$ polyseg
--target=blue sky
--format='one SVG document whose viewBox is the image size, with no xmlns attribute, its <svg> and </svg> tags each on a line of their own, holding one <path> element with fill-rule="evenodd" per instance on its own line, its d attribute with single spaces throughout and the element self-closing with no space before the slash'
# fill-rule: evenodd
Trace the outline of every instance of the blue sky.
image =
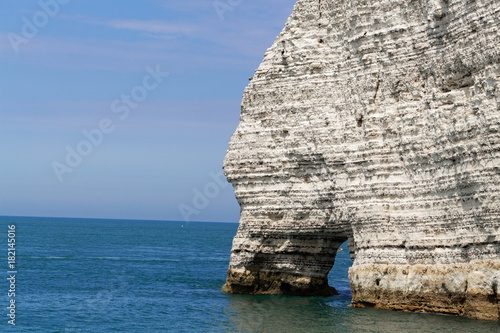
<svg viewBox="0 0 500 333">
<path fill-rule="evenodd" d="M 238 123 L 241 98 L 244 88 L 293 9 L 294 0 L 108 0 L 48 0 L 32 1 L 2 0 L 0 4 L 0 74 L 0 215 L 84 217 L 237 222 L 240 212 L 231 186 L 221 182 L 220 173 L 228 142 Z"/>
</svg>

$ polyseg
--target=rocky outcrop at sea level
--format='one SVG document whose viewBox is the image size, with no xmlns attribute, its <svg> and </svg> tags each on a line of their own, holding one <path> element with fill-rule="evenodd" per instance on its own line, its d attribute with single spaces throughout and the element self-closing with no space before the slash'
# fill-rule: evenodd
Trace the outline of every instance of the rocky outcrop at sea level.
<svg viewBox="0 0 500 333">
<path fill-rule="evenodd" d="M 280 35 L 266 53 L 263 61 L 244 92 L 240 124 L 232 137 L 224 163 L 225 175 L 233 185 L 241 210 L 240 226 L 234 240 L 225 290 L 229 292 L 263 294 L 331 295 L 336 292 L 328 283 L 327 276 L 334 263 L 338 247 L 347 240 L 353 264 L 349 272 L 354 306 L 457 314 L 475 318 L 500 320 L 500 3 L 496 0 L 451 0 L 389 1 L 299 0 Z"/>
</svg>

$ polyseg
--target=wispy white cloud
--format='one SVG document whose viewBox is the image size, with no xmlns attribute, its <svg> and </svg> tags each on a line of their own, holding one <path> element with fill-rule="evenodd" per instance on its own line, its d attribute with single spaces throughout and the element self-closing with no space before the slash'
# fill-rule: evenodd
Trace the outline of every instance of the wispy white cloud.
<svg viewBox="0 0 500 333">
<path fill-rule="evenodd" d="M 185 24 L 174 23 L 172 22 L 160 20 L 130 20 L 116 19 L 105 22 L 105 24 L 110 27 L 118 29 L 123 29 L 141 32 L 145 32 L 157 34 L 165 34 L 169 35 L 174 34 L 178 34 L 185 35 L 193 32 L 196 28 L 192 26 Z"/>
<path fill-rule="evenodd" d="M 195 24 L 190 24 L 186 22 L 151 19 L 152 20 L 126 19 L 105 19 L 80 15 L 60 15 L 61 20 L 62 19 L 77 21 L 84 24 L 104 26 L 110 28 L 162 35 L 186 35 L 195 32 L 199 27 Z"/>
<path fill-rule="evenodd" d="M 81 14 L 60 14 L 57 18 L 79 26 L 77 35 L 41 35 L 26 45 L 24 53 L 14 59 L 15 62 L 33 63 L 35 58 L 38 64 L 54 67 L 107 70 L 119 72 L 140 72 L 146 64 L 161 63 L 169 67 L 173 65 L 182 72 L 205 70 L 241 70 L 249 67 L 256 68 L 264 53 L 282 27 L 291 7 L 286 0 L 269 0 L 264 11 L 261 2 L 245 1 L 226 14 L 225 20 L 221 22 L 210 0 L 174 1 L 148 0 L 158 5 L 161 10 L 149 19 L 128 18 L 100 17 Z M 7 59 L 13 57 L 10 47 L 0 31 L 0 54 L 5 54 Z M 273 17 L 277 15 L 284 18 L 278 21 Z"/>
<path fill-rule="evenodd" d="M 219 0 L 235 7 L 225 13 L 222 21 L 214 7 L 214 0 L 75 1 L 67 6 L 18 53 L 14 53 L 7 37 L 8 32 L 22 33 L 23 17 L 32 18 L 38 1 L 0 1 L 1 12 L 9 13 L 0 22 L 0 71 L 5 79 L 0 86 L 3 96 L 0 102 L 0 148 L 4 162 L 0 166 L 4 181 L 0 193 L 0 202 L 5 202 L 3 214 L 84 216 L 89 214 L 114 217 L 119 210 L 123 216 L 142 218 L 166 216 L 165 206 L 177 202 L 179 197 L 192 198 L 192 189 L 205 181 L 197 176 L 219 168 L 231 134 L 238 122 L 241 94 L 246 81 L 282 27 L 295 0 Z M 82 130 L 96 128 L 103 117 L 112 119 L 117 128 L 92 155 L 80 169 L 71 175 L 64 187 L 53 186 L 57 181 L 50 163 L 66 159 L 66 146 L 74 146 L 83 139 Z M 157 65 L 172 74 L 167 81 L 134 111 L 128 121 L 121 121 L 110 109 L 111 102 L 142 81 L 145 67 Z M 86 200 L 95 196 L 95 186 L 109 189 L 92 202 Z M 239 211 L 230 190 L 228 194 L 234 207 L 234 221 Z M 228 220 L 223 215 L 210 217 L 207 209 L 206 220 Z M 128 211 L 121 209 L 129 202 L 134 203 Z M 176 206 L 168 218 L 176 218 Z M 43 207 L 66 207 L 49 211 Z M 227 205 L 221 211 L 228 212 Z"/>
</svg>

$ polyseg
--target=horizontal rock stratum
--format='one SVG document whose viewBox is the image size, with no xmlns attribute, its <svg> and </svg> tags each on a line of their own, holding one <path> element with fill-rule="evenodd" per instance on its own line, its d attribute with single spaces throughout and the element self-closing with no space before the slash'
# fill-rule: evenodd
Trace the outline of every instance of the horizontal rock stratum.
<svg viewBox="0 0 500 333">
<path fill-rule="evenodd" d="M 234 239 L 225 291 L 237 293 L 318 295 L 331 295 L 336 292 L 328 283 L 327 276 L 334 263 L 337 248 L 347 239 L 353 263 L 349 275 L 354 306 L 457 314 L 475 318 L 499 320 L 500 316 L 500 36 L 500 3 L 496 0 L 395 0 L 387 1 L 299 0 L 284 29 L 268 51 L 244 93 L 239 126 L 231 139 L 224 163 L 225 175 L 233 185 L 241 210 L 240 226 Z"/>
</svg>

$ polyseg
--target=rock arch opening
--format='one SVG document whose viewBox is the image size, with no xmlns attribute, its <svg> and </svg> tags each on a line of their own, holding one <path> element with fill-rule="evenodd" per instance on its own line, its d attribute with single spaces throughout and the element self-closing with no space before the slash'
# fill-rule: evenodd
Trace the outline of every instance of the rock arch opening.
<svg viewBox="0 0 500 333">
<path fill-rule="evenodd" d="M 341 245 L 337 251 L 334 264 L 328 274 L 329 285 L 335 288 L 340 295 L 351 297 L 351 293 L 348 274 L 349 270 L 353 263 L 349 251 L 348 242 L 346 241 Z"/>
<path fill-rule="evenodd" d="M 453 313 L 475 318 L 499 319 L 500 234 L 499 185 L 498 165 L 500 146 L 498 102 L 500 75 L 498 20 L 498 0 L 486 0 L 470 8 L 466 0 L 454 0 L 443 6 L 440 1 L 390 2 L 381 6 L 379 1 L 368 1 L 374 10 L 353 1 L 322 1 L 321 22 L 313 18 L 317 8 L 312 1 L 298 0 L 285 28 L 268 51 L 243 95 L 240 123 L 230 142 L 224 163 L 225 173 L 241 206 L 240 228 L 234 242 L 225 290 L 232 292 L 313 295 L 329 295 L 328 275 L 338 255 L 335 250 L 348 238 L 353 261 L 349 279 L 353 305 L 402 310 Z"/>
</svg>

